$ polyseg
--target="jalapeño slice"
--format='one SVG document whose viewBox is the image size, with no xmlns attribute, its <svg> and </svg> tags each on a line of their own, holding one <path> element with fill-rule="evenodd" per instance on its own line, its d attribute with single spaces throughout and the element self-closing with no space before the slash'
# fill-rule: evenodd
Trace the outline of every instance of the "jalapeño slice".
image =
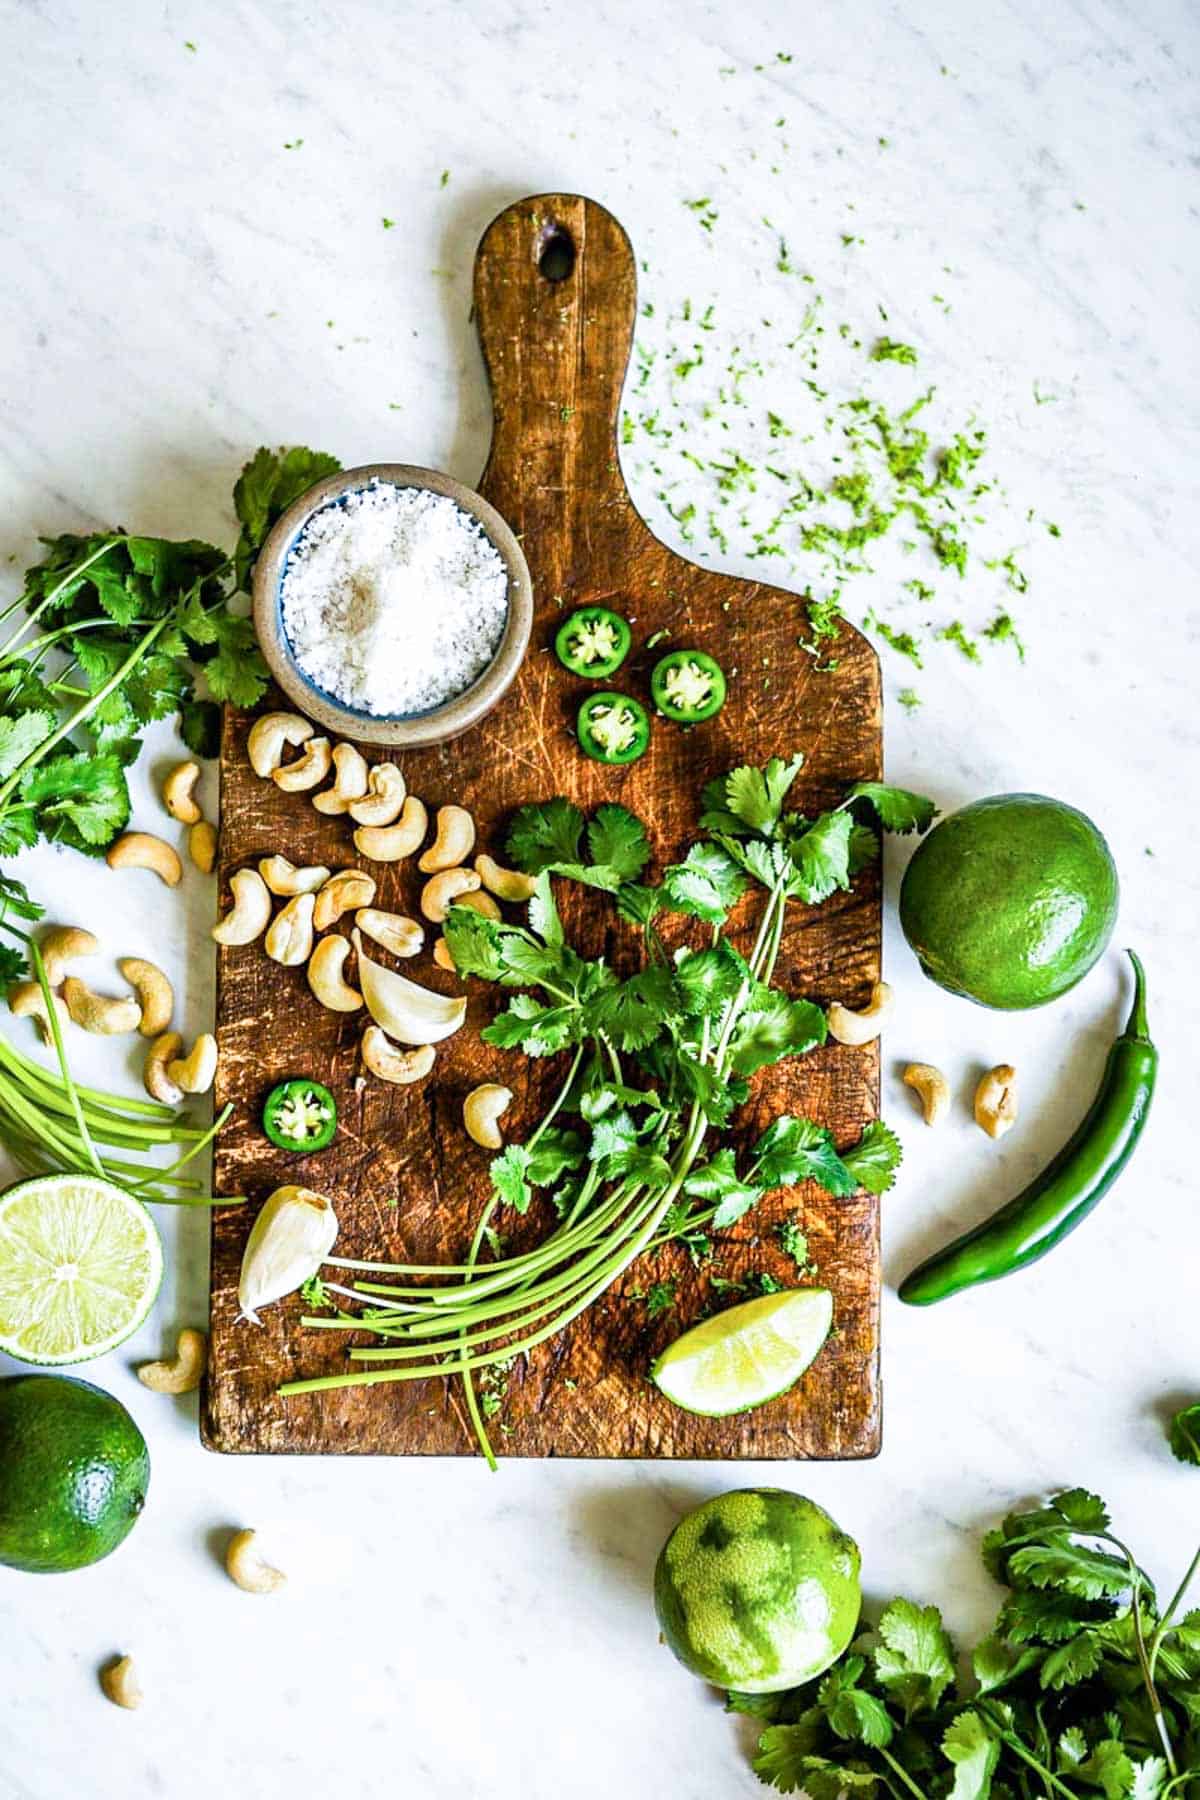
<svg viewBox="0 0 1200 1800">
<path fill-rule="evenodd" d="M 577 729 L 580 745 L 588 756 L 600 763 L 619 766 L 633 763 L 645 753 L 650 741 L 650 722 L 646 710 L 639 701 L 627 695 L 608 691 L 590 696 L 582 703 L 577 716 Z"/>
<path fill-rule="evenodd" d="M 560 625 L 555 638 L 555 652 L 566 669 L 577 676 L 594 679 L 610 677 L 621 666 L 629 652 L 632 640 L 631 627 L 622 616 L 605 607 L 591 606 L 576 610 Z"/>
<path fill-rule="evenodd" d="M 659 660 L 651 673 L 651 690 L 656 706 L 666 717 L 681 723 L 698 723 L 714 716 L 723 706 L 726 696 L 726 678 L 719 664 L 705 652 L 694 650 L 674 650 Z"/>
<path fill-rule="evenodd" d="M 262 1116 L 263 1129 L 270 1142 L 278 1148 L 299 1153 L 313 1152 L 327 1147 L 334 1137 L 337 1121 L 336 1103 L 333 1095 L 324 1085 L 305 1078 L 292 1078 L 276 1086 L 267 1097 Z"/>
</svg>

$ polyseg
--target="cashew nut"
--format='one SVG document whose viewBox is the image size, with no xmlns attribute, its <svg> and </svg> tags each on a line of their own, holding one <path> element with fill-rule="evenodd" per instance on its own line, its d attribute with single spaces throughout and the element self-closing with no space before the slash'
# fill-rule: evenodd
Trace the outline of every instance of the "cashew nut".
<svg viewBox="0 0 1200 1800">
<path fill-rule="evenodd" d="M 141 1018 L 141 1005 L 133 995 L 117 997 L 98 994 L 78 978 L 68 976 L 63 983 L 63 997 L 72 1020 L 89 1032 L 106 1035 L 118 1035 L 138 1030 Z"/>
<path fill-rule="evenodd" d="M 149 1362 L 139 1366 L 137 1370 L 138 1379 L 148 1388 L 155 1392 L 178 1395 L 194 1391 L 200 1384 L 207 1363 L 207 1339 L 202 1331 L 192 1328 L 184 1328 L 178 1334 L 175 1358 Z"/>
<path fill-rule="evenodd" d="M 498 902 L 488 893 L 480 889 L 465 892 L 455 899 L 454 904 L 466 907 L 493 921 L 501 921 L 502 915 Z"/>
<path fill-rule="evenodd" d="M 381 862 L 396 862 L 414 853 L 424 838 L 429 820 L 424 804 L 415 796 L 409 795 L 405 798 L 398 820 L 388 827 L 361 826 L 353 833 L 355 848 L 369 860 Z"/>
<path fill-rule="evenodd" d="M 252 1529 L 240 1529 L 233 1534 L 225 1552 L 225 1567 L 230 1578 L 244 1591 L 255 1594 L 267 1594 L 279 1591 L 286 1585 L 286 1576 L 280 1571 L 264 1562 L 255 1547 L 257 1534 Z"/>
<path fill-rule="evenodd" d="M 312 804 L 317 811 L 325 815 L 341 815 L 348 811 L 351 803 L 361 798 L 367 791 L 368 767 L 360 752 L 350 743 L 338 743 L 332 751 L 332 761 L 335 772 L 335 780 L 332 787 L 314 796 Z"/>
<path fill-rule="evenodd" d="M 457 973 L 457 969 L 444 936 L 439 936 L 434 943 L 432 954 L 435 965 L 451 973 Z"/>
<path fill-rule="evenodd" d="M 283 966 L 297 966 L 307 961 L 312 951 L 314 939 L 313 922 L 315 896 L 309 892 L 297 894 L 286 903 L 276 915 L 266 933 L 265 948 L 268 956 Z"/>
<path fill-rule="evenodd" d="M 210 874 L 215 866 L 218 840 L 216 827 L 208 821 L 202 820 L 190 827 L 188 835 L 188 851 L 194 865 L 201 873 Z"/>
<path fill-rule="evenodd" d="M 129 832 L 120 837 L 110 847 L 106 854 L 106 862 L 112 869 L 144 868 L 154 873 L 168 886 L 176 887 L 182 879 L 182 864 L 176 851 L 161 838 L 144 832 Z"/>
<path fill-rule="evenodd" d="M 8 992 L 8 1004 L 11 1012 L 18 1017 L 30 1016 L 36 1018 L 43 1041 L 49 1044 L 53 1039 L 45 997 L 39 983 L 35 981 L 25 981 L 14 985 Z M 67 1023 L 69 1015 L 61 998 L 55 993 L 51 997 L 61 1027 Z"/>
<path fill-rule="evenodd" d="M 343 1012 L 356 1011 L 364 1005 L 362 994 L 344 981 L 342 970 L 352 947 L 346 938 L 336 933 L 320 940 L 308 961 L 307 974 L 310 989 L 321 1004 L 331 1010 Z"/>
<path fill-rule="evenodd" d="M 258 866 L 261 876 L 272 893 L 279 896 L 289 896 L 316 891 L 329 879 L 330 870 L 323 866 L 295 867 L 285 855 L 277 854 L 260 861 Z"/>
<path fill-rule="evenodd" d="M 869 1004 L 865 1008 L 855 1011 L 835 1002 L 828 1007 L 827 1022 L 829 1036 L 839 1043 L 852 1046 L 861 1046 L 873 1041 L 879 1036 L 882 1025 L 893 1009 L 894 995 L 890 986 L 881 981 L 873 985 Z"/>
<path fill-rule="evenodd" d="M 100 941 L 90 932 L 80 927 L 54 927 L 46 932 L 39 945 L 40 952 L 47 981 L 51 987 L 57 987 L 65 975 L 67 966 L 71 961 L 96 955 L 100 949 Z"/>
<path fill-rule="evenodd" d="M 271 900 L 266 884 L 255 870 L 243 869 L 234 873 L 230 881 L 234 902 L 233 907 L 212 927 L 211 936 L 221 945 L 243 945 L 254 941 L 266 928 L 271 916 Z"/>
<path fill-rule="evenodd" d="M 417 954 L 423 946 L 424 932 L 419 923 L 403 915 L 364 907 L 355 913 L 355 922 L 368 937 L 398 957 L 407 958 Z"/>
<path fill-rule="evenodd" d="M 381 763 L 372 767 L 369 772 L 365 797 L 357 799 L 348 807 L 350 817 L 358 824 L 369 826 L 388 826 L 399 816 L 407 791 L 404 776 L 395 764 Z"/>
<path fill-rule="evenodd" d="M 477 891 L 480 887 L 480 877 L 472 870 L 460 867 L 443 870 L 432 876 L 423 888 L 420 901 L 421 912 L 433 923 L 444 922 L 449 907 L 463 895 Z"/>
<path fill-rule="evenodd" d="M 463 1120 L 467 1133 L 476 1144 L 489 1149 L 500 1149 L 504 1140 L 498 1122 L 512 1101 L 512 1092 L 505 1086 L 488 1083 L 477 1086 L 466 1097 L 463 1104 Z"/>
<path fill-rule="evenodd" d="M 174 1002 L 173 987 L 164 972 L 150 961 L 141 958 L 127 957 L 118 960 L 118 969 L 135 991 L 141 1006 L 141 1019 L 138 1028 L 142 1035 L 154 1038 L 166 1031 L 170 1024 Z"/>
<path fill-rule="evenodd" d="M 202 811 L 194 796 L 194 790 L 200 775 L 199 765 L 193 761 L 185 761 L 172 769 L 163 783 L 162 795 L 165 806 L 170 816 L 182 823 L 192 825 L 200 822 L 203 816 Z"/>
<path fill-rule="evenodd" d="M 524 873 L 502 867 L 489 854 L 476 855 L 474 866 L 480 877 L 484 888 L 504 902 L 524 902 L 533 896 L 536 886 L 535 878 Z"/>
<path fill-rule="evenodd" d="M 218 1048 L 215 1037 L 206 1032 L 198 1036 L 188 1057 L 172 1059 L 167 1066 L 168 1078 L 186 1094 L 202 1094 L 210 1089 L 215 1078 L 218 1060 Z"/>
<path fill-rule="evenodd" d="M 375 898 L 376 883 L 373 877 L 356 868 L 347 868 L 332 875 L 317 891 L 313 924 L 319 932 L 335 922 L 348 910 L 369 907 Z"/>
<path fill-rule="evenodd" d="M 182 1036 L 176 1032 L 168 1032 L 154 1042 L 148 1051 L 143 1070 L 144 1085 L 151 1098 L 171 1106 L 177 1106 L 183 1098 L 182 1089 L 172 1080 L 168 1071 L 171 1064 L 177 1059 L 182 1046 Z"/>
<path fill-rule="evenodd" d="M 310 721 L 295 713 L 272 712 L 258 719 L 250 730 L 247 747 L 249 760 L 256 775 L 262 778 L 270 777 L 281 765 L 285 746 L 297 746 L 311 738 L 314 728 Z"/>
<path fill-rule="evenodd" d="M 942 1072 L 934 1066 L 926 1063 L 911 1063 L 905 1067 L 902 1077 L 904 1083 L 915 1090 L 920 1100 L 925 1123 L 930 1126 L 936 1125 L 947 1111 L 950 1103 L 950 1090 L 948 1082 Z"/>
<path fill-rule="evenodd" d="M 423 873 L 434 873 L 456 867 L 465 862 L 475 844 L 475 825 L 471 814 L 458 805 L 445 805 L 438 809 L 436 821 L 436 836 L 434 842 L 419 860 L 418 867 Z"/>
<path fill-rule="evenodd" d="M 128 1710 L 136 1710 L 142 1705 L 144 1696 L 131 1658 L 125 1655 L 113 1659 L 100 1670 L 99 1681 L 103 1694 L 114 1704 Z"/>
<path fill-rule="evenodd" d="M 381 1028 L 373 1024 L 364 1031 L 360 1047 L 362 1062 L 367 1069 L 382 1080 L 396 1084 L 407 1085 L 423 1079 L 432 1071 L 437 1053 L 432 1044 L 404 1050 L 394 1045 Z"/>
<path fill-rule="evenodd" d="M 291 793 L 308 791 L 318 786 L 330 772 L 332 756 L 329 740 L 324 737 L 313 737 L 306 742 L 301 756 L 290 763 L 278 767 L 272 771 L 271 778 L 283 792 Z"/>
<path fill-rule="evenodd" d="M 1018 1100 L 1015 1068 L 1011 1065 L 997 1065 L 984 1076 L 978 1085 L 974 1098 L 974 1115 L 976 1123 L 993 1139 L 1000 1137 L 1015 1124 L 1018 1114 Z"/>
</svg>

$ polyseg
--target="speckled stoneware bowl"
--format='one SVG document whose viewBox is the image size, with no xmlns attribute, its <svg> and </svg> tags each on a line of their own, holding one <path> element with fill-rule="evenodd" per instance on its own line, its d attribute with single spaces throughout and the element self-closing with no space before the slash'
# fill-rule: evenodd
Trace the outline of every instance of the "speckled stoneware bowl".
<svg viewBox="0 0 1200 1800">
<path fill-rule="evenodd" d="M 353 741 L 403 750 L 449 741 L 474 726 L 496 706 L 514 679 L 528 647 L 533 615 L 531 580 L 525 558 L 513 532 L 492 506 L 477 493 L 440 472 L 417 466 L 381 463 L 341 471 L 313 485 L 282 514 L 268 536 L 256 563 L 253 580 L 253 618 L 261 649 L 276 682 L 296 708 L 328 732 Z M 375 481 L 422 489 L 450 498 L 479 525 L 504 562 L 507 575 L 507 617 L 501 641 L 491 662 L 468 689 L 420 714 L 382 715 L 348 706 L 312 682 L 298 666 L 283 625 L 282 586 L 287 561 L 305 525 L 320 508 Z"/>
</svg>

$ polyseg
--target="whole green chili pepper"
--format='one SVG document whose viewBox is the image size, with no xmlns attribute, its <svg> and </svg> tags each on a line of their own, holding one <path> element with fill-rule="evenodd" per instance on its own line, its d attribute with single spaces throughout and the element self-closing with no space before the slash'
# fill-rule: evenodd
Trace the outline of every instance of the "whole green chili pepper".
<svg viewBox="0 0 1200 1800">
<path fill-rule="evenodd" d="M 910 1304 L 929 1305 L 974 1285 L 1013 1273 L 1046 1255 L 1088 1216 L 1121 1172 L 1135 1148 L 1148 1115 L 1155 1082 L 1158 1054 L 1148 1034 L 1144 972 L 1137 956 L 1129 951 L 1135 977 L 1135 992 L 1129 1022 L 1110 1050 L 1100 1088 L 1087 1114 L 1066 1145 L 1028 1187 L 973 1230 L 956 1239 L 912 1271 L 899 1286 L 899 1297 Z"/>
</svg>

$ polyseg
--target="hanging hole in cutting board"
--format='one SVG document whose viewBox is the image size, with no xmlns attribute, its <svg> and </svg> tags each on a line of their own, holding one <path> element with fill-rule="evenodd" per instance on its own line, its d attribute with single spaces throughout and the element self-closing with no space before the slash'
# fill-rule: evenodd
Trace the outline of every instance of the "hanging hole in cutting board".
<svg viewBox="0 0 1200 1800">
<path fill-rule="evenodd" d="M 574 242 L 568 230 L 563 226 L 555 224 L 546 228 L 542 235 L 538 257 L 538 268 L 541 275 L 550 282 L 557 283 L 567 279 L 572 273 L 575 265 L 576 253 Z"/>
</svg>

